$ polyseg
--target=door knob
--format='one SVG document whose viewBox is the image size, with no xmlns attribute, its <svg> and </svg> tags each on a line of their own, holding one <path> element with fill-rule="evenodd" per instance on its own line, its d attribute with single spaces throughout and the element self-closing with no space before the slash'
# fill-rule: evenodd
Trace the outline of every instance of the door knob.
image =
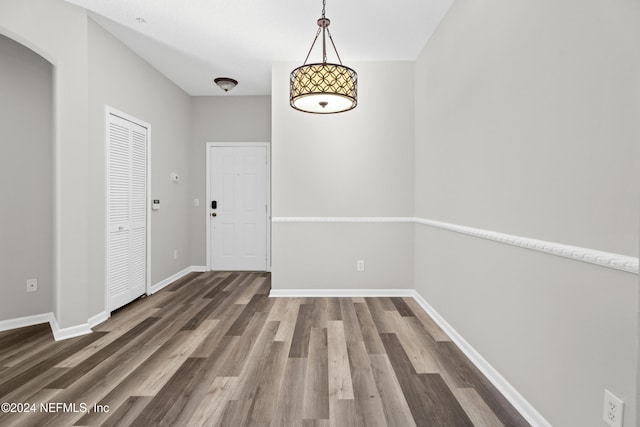
<svg viewBox="0 0 640 427">
<path fill-rule="evenodd" d="M 212 217 L 216 217 L 217 215 L 217 213 L 216 212 L 212 212 L 211 215 Z"/>
</svg>

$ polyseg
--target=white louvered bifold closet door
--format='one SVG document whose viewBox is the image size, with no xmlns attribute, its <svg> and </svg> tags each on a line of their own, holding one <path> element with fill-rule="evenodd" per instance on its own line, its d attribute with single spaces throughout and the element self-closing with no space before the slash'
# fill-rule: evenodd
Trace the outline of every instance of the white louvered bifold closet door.
<svg viewBox="0 0 640 427">
<path fill-rule="evenodd" d="M 107 310 L 112 311 L 132 301 L 143 294 L 146 287 L 146 217 L 147 195 L 147 129 L 109 113 L 107 127 L 107 275 Z"/>
</svg>

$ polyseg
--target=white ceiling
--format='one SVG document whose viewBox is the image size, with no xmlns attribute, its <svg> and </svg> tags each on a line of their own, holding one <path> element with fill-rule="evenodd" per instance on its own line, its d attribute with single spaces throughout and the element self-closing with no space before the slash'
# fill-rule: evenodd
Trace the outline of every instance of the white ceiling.
<svg viewBox="0 0 640 427">
<path fill-rule="evenodd" d="M 215 77 L 232 77 L 240 82 L 228 95 L 265 95 L 271 93 L 271 64 L 275 61 L 293 61 L 302 64 L 318 28 L 315 21 L 321 16 L 322 0 L 65 0 L 89 10 L 93 19 L 189 94 L 195 96 L 220 95 L 225 94 L 212 82 Z M 392 1 L 370 0 L 327 0 L 326 15 L 331 21 L 330 30 L 344 65 L 357 61 L 414 60 L 454 0 L 396 0 Z M 317 43 L 308 62 L 320 62 L 321 48 Z M 338 62 L 331 51 L 328 60 Z M 147 23 L 139 23 L 137 18 L 142 18 Z"/>
</svg>

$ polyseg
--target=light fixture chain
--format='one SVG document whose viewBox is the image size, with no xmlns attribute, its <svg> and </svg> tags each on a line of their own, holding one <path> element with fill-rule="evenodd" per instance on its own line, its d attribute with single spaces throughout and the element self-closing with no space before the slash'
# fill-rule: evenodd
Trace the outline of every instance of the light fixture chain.
<svg viewBox="0 0 640 427">
<path fill-rule="evenodd" d="M 326 29 L 328 35 L 337 57 L 340 64 L 341 65 L 343 65 L 341 59 L 334 42 L 330 32 L 328 28 Z M 326 53 L 325 55 L 325 63 L 326 61 Z"/>
<path fill-rule="evenodd" d="M 321 30 L 321 28 L 318 28 L 314 39 L 307 55 L 303 64 L 303 65 L 307 65 L 306 64 L 310 55 L 317 40 Z"/>
<path fill-rule="evenodd" d="M 323 40 L 322 41 L 322 47 L 323 63 L 326 63 L 327 61 L 326 46 L 326 33 L 328 29 L 328 27 L 323 26 L 322 29 Z"/>
<path fill-rule="evenodd" d="M 322 26 L 323 42 L 322 49 L 323 59 L 323 63 L 327 63 L 326 44 L 326 36 L 325 29 L 327 33 L 328 31 L 328 24 Z M 323 21 L 326 17 L 326 12 L 325 14 L 326 6 L 326 0 L 323 0 L 322 17 Z"/>
</svg>

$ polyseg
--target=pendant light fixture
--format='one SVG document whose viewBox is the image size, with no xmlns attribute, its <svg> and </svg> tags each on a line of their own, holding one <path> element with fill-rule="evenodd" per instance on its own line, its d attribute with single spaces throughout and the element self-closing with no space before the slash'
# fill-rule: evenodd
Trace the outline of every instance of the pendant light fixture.
<svg viewBox="0 0 640 427">
<path fill-rule="evenodd" d="M 290 75 L 290 105 L 295 109 L 305 112 L 323 114 L 337 113 L 347 111 L 357 107 L 357 73 L 352 69 L 343 65 L 329 30 L 330 21 L 325 15 L 326 0 L 323 1 L 322 17 L 316 21 L 319 27 L 303 65 L 294 69 Z M 307 64 L 311 52 L 321 32 L 322 32 L 322 62 Z M 327 62 L 326 42 L 327 35 L 338 59 L 339 64 Z"/>
</svg>

